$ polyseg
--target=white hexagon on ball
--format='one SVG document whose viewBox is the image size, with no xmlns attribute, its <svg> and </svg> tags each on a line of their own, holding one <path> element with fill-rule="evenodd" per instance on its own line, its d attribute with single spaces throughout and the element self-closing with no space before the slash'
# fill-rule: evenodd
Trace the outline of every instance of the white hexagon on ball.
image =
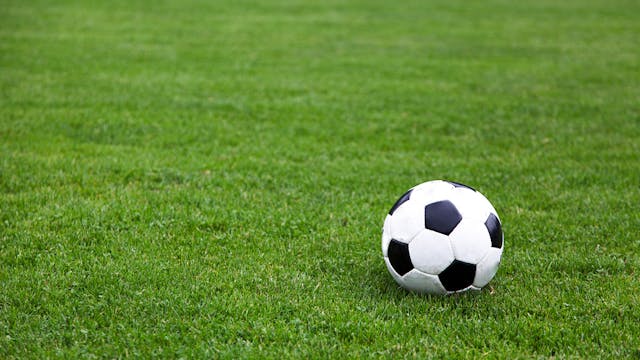
<svg viewBox="0 0 640 360">
<path fill-rule="evenodd" d="M 496 248 L 490 248 L 484 258 L 477 264 L 476 269 L 476 273 L 473 285 L 479 288 L 486 286 L 489 282 L 495 275 L 497 271 L 501 261 L 502 249 Z"/>
<path fill-rule="evenodd" d="M 405 243 L 409 243 L 414 236 L 424 229 L 424 217 L 422 214 L 422 209 L 419 202 L 410 199 L 398 207 L 392 215 L 388 223 L 390 233 L 392 238 Z"/>
<path fill-rule="evenodd" d="M 491 241 L 490 236 L 483 222 L 464 218 L 449 236 L 455 257 L 458 260 L 469 263 L 476 264 L 484 257 L 491 246 Z"/>
<path fill-rule="evenodd" d="M 429 230 L 425 229 L 414 238 L 409 245 L 409 254 L 414 267 L 419 270 L 428 274 L 437 275 L 449 266 L 455 259 L 454 254 L 448 236 Z"/>
<path fill-rule="evenodd" d="M 413 270 L 403 276 L 402 279 L 403 281 L 402 286 L 409 290 L 421 293 L 439 294 L 443 294 L 447 293 L 447 292 L 436 275 L 428 274 L 422 272 L 414 268 Z"/>
</svg>

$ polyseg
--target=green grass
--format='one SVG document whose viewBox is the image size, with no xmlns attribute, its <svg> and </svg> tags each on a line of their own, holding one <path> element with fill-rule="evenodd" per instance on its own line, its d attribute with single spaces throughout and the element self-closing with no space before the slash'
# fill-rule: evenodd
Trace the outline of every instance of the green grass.
<svg viewBox="0 0 640 360">
<path fill-rule="evenodd" d="M 326 1 L 0 1 L 0 358 L 95 357 L 352 358 L 356 357 L 423 358 L 640 357 L 640 4 L 635 1 L 386 1 L 382 0 Z M 409 186 L 439 177 L 466 183 L 482 191 L 495 205 L 504 223 L 506 249 L 498 276 L 480 293 L 443 297 L 418 296 L 399 289 L 386 270 L 380 252 L 380 230 L 386 211 Z"/>
</svg>

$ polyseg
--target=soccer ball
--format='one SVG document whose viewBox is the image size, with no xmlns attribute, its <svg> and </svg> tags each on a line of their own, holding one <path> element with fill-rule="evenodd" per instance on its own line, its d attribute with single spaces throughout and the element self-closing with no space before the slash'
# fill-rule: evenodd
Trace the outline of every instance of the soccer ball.
<svg viewBox="0 0 640 360">
<path fill-rule="evenodd" d="M 406 289 L 420 293 L 447 294 L 469 290 L 479 290 L 490 282 L 496 273 L 499 266 L 503 249 L 503 236 L 500 220 L 496 211 L 489 201 L 480 193 L 469 186 L 449 181 L 436 180 L 419 184 L 408 191 L 398 199 L 389 212 L 384 222 L 382 238 L 382 250 L 387 268 L 397 283 Z"/>
</svg>

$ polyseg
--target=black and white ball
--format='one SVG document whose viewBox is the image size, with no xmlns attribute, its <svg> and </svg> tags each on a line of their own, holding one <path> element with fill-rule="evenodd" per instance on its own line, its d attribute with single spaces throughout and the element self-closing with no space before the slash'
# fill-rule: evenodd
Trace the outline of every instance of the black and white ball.
<svg viewBox="0 0 640 360">
<path fill-rule="evenodd" d="M 501 224 L 498 214 L 492 205 L 482 194 L 468 186 L 453 182 L 437 180 L 423 183 L 412 188 L 399 198 L 389 212 L 384 222 L 382 238 L 382 250 L 387 268 L 398 284 L 409 290 L 422 293 L 447 294 L 469 290 L 479 290 L 490 282 L 496 273 L 499 266 L 504 246 Z"/>
</svg>

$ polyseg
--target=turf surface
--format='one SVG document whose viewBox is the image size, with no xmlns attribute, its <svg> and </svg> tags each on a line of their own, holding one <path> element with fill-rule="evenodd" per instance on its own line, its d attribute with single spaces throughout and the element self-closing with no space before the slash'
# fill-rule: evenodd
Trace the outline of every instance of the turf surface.
<svg viewBox="0 0 640 360">
<path fill-rule="evenodd" d="M 0 0 L 0 358 L 86 357 L 392 357 L 640 357 L 640 6 L 636 1 L 387 1 L 49 1 Z M 500 270 L 488 288 L 479 293 L 447 297 L 417 296 L 397 288 L 381 258 L 379 232 L 386 212 L 400 194 L 417 183 L 440 177 L 466 183 L 486 194 L 503 218 L 506 248 Z"/>
</svg>

